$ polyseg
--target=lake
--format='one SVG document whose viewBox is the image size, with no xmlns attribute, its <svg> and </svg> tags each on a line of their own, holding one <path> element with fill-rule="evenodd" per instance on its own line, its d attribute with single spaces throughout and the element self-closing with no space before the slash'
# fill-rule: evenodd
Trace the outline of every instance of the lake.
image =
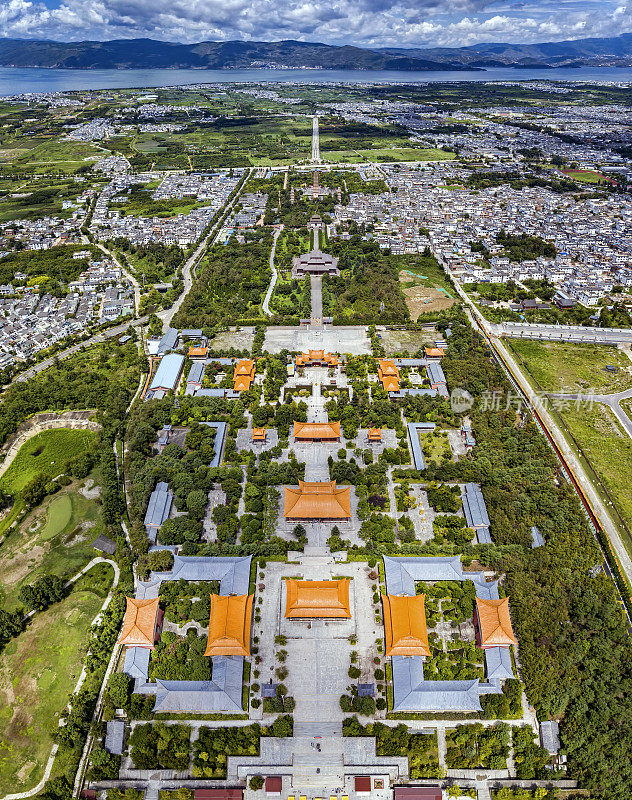
<svg viewBox="0 0 632 800">
<path fill-rule="evenodd" d="M 199 83 L 261 83 L 268 82 L 301 83 L 418 83 L 454 81 L 512 81 L 541 80 L 632 83 L 632 68 L 586 68 L 534 69 L 491 68 L 483 71 L 400 71 L 264 69 L 206 70 L 181 69 L 79 70 L 32 68 L 0 68 L 0 96 L 74 90 L 137 88 L 194 84 Z"/>
</svg>

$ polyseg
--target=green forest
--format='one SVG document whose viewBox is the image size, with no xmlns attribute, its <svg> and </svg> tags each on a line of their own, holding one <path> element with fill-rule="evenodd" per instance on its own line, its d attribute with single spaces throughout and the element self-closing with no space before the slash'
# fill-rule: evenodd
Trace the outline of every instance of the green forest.
<svg viewBox="0 0 632 800">
<path fill-rule="evenodd" d="M 364 240 L 358 235 L 347 241 L 333 239 L 328 248 L 331 253 L 339 258 L 338 267 L 342 273 L 340 277 L 329 276 L 323 277 L 323 303 L 324 313 L 334 318 L 334 324 L 400 323 L 409 320 L 409 313 L 398 279 L 400 268 L 396 257 L 380 250 L 377 243 Z"/>
<path fill-rule="evenodd" d="M 141 370 L 146 368 L 146 359 L 139 355 L 136 343 L 131 341 L 123 345 L 111 339 L 101 344 L 82 349 L 72 357 L 56 363 L 24 382 L 16 382 L 7 389 L 0 404 L 0 443 L 4 442 L 23 420 L 38 412 L 53 410 L 60 411 L 72 409 L 97 409 L 103 417 L 120 420 L 124 418 L 127 407 L 138 385 Z"/>
<path fill-rule="evenodd" d="M 173 321 L 174 326 L 182 328 L 193 327 L 211 328 L 219 324 L 228 325 L 240 318 L 259 317 L 260 305 L 271 276 L 269 265 L 271 238 L 269 231 L 258 231 L 250 234 L 249 241 L 242 245 L 233 240 L 226 245 L 213 246 L 204 259 L 191 291 L 187 294 Z"/>
</svg>

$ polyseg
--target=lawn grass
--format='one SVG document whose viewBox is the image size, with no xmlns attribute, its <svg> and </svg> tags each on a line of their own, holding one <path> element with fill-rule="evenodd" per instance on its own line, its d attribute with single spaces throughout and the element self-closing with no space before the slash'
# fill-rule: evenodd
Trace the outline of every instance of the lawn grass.
<svg viewBox="0 0 632 800">
<path fill-rule="evenodd" d="M 609 407 L 595 403 L 591 409 L 589 405 L 577 407 L 573 405 L 567 409 L 559 411 L 558 414 L 584 452 L 615 505 L 628 528 L 632 529 L 632 494 L 630 490 L 630 475 L 632 471 L 632 441 L 622 428 Z M 620 531 L 627 548 L 632 554 L 632 543 L 624 531 Z"/>
<path fill-rule="evenodd" d="M 95 435 L 92 431 L 82 430 L 55 429 L 44 431 L 28 440 L 20 449 L 15 459 L 6 471 L 0 478 L 0 487 L 12 494 L 19 493 L 38 473 L 44 473 L 52 478 L 60 474 L 66 461 L 84 452 L 89 446 L 93 440 Z"/>
<path fill-rule="evenodd" d="M 542 390 L 546 391 L 576 393 L 595 388 L 600 393 L 613 393 L 632 387 L 632 361 L 621 351 L 614 346 L 602 345 L 532 341 L 517 339 L 507 339 L 507 343 L 516 355 L 520 365 L 528 370 Z M 606 365 L 614 365 L 618 370 L 613 373 L 605 371 Z"/>
<path fill-rule="evenodd" d="M 32 582 L 43 575 L 52 574 L 68 579 L 79 571 L 97 554 L 90 545 L 98 534 L 104 532 L 97 501 L 83 496 L 79 490 L 85 482 L 81 481 L 72 484 L 46 500 L 29 514 L 20 525 L 8 530 L 0 549 L 0 573 L 2 580 L 0 587 L 0 607 L 10 611 L 19 607 L 18 596 L 22 586 Z M 91 480 L 99 481 L 98 471 L 94 471 L 90 476 Z"/>
<path fill-rule="evenodd" d="M 607 177 L 600 173 L 592 170 L 575 170 L 571 169 L 569 170 L 563 170 L 563 174 L 574 179 L 581 183 L 592 184 L 599 184 L 600 182 L 611 183 L 615 183 L 612 179 Z"/>
<path fill-rule="evenodd" d="M 351 148 L 343 151 L 331 151 L 323 150 L 321 145 L 321 157 L 324 162 L 334 162 L 357 163 L 370 161 L 385 162 L 434 161 L 455 159 L 455 154 L 434 148 L 399 147 L 375 149 L 365 149 L 355 150 Z"/>
<path fill-rule="evenodd" d="M 29 790 L 40 780 L 53 743 L 58 724 L 80 673 L 88 642 L 89 629 L 105 598 L 101 580 L 92 586 L 89 581 L 75 588 L 67 598 L 36 616 L 23 633 L 8 644 L 0 655 L 0 794 Z M 110 584 L 113 577 L 111 567 L 108 567 Z"/>
</svg>

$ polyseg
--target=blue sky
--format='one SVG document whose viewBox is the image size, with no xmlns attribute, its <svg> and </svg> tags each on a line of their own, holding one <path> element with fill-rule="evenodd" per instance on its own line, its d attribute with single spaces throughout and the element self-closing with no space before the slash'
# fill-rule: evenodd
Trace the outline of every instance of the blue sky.
<svg viewBox="0 0 632 800">
<path fill-rule="evenodd" d="M 0 34 L 6 37 L 27 38 L 48 38 L 58 40 L 111 39 L 145 37 L 171 41 L 193 42 L 207 40 L 253 39 L 264 40 L 294 39 L 373 47 L 382 46 L 415 47 L 438 46 L 461 46 L 484 42 L 536 42 L 583 38 L 587 36 L 613 36 L 632 30 L 632 6 L 616 0 L 542 0 L 396 0 L 392 2 L 385 0 L 0 0 Z"/>
</svg>

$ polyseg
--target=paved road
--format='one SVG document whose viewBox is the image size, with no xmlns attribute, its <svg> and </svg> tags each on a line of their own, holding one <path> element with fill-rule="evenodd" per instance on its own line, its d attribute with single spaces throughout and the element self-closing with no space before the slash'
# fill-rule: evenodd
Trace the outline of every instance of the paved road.
<svg viewBox="0 0 632 800">
<path fill-rule="evenodd" d="M 463 300 L 470 312 L 470 316 L 476 319 L 489 338 L 490 342 L 509 366 L 518 384 L 531 405 L 537 407 L 541 419 L 563 456 L 566 464 L 580 485 L 596 517 L 609 540 L 620 566 L 628 581 L 632 582 L 632 560 L 605 504 L 589 477 L 578 456 L 569 444 L 559 426 L 541 402 L 540 398 L 511 353 L 504 345 L 501 338 L 495 335 L 491 325 L 483 316 L 456 280 L 454 284 L 457 292 Z"/>
<path fill-rule="evenodd" d="M 499 324 L 488 323 L 489 330 L 496 336 L 506 336 L 539 340 L 615 344 L 632 343 L 632 329 L 590 328 L 566 325 L 546 325 L 504 322 Z"/>
<path fill-rule="evenodd" d="M 223 208 L 217 222 L 211 229 L 198 245 L 193 253 L 187 260 L 183 266 L 182 271 L 183 289 L 180 295 L 170 308 L 160 312 L 156 315 L 163 321 L 163 330 L 166 332 L 185 298 L 191 289 L 193 283 L 192 270 L 194 266 L 198 263 L 205 251 L 209 243 L 214 244 L 221 229 L 219 222 L 226 212 L 234 207 L 252 171 L 250 170 L 243 181 L 239 190 L 227 206 Z"/>
<path fill-rule="evenodd" d="M 269 316 L 273 315 L 269 308 L 269 303 L 275 286 L 277 281 L 278 275 L 277 271 L 274 265 L 274 260 L 277 241 L 280 234 L 283 229 L 283 225 L 280 225 L 275 231 L 270 256 L 270 266 L 272 273 L 271 280 L 262 305 L 263 312 Z"/>
<path fill-rule="evenodd" d="M 560 393 L 549 393 L 549 397 L 556 399 L 572 401 L 589 401 L 607 405 L 612 411 L 628 435 L 632 438 L 632 421 L 620 404 L 621 400 L 632 398 L 632 388 L 620 392 L 602 395 L 591 393 L 574 394 Z"/>
<path fill-rule="evenodd" d="M 322 298 L 322 277 L 314 275 L 310 277 L 311 289 L 311 311 L 310 313 L 311 323 L 321 324 L 323 315 Z"/>
<path fill-rule="evenodd" d="M 114 338 L 121 335 L 131 327 L 138 327 L 146 324 L 148 320 L 147 315 L 140 318 L 131 320 L 122 324 L 106 330 L 74 345 L 52 356 L 22 372 L 13 379 L 9 385 L 27 380 L 50 366 L 56 361 L 65 359 L 74 353 L 78 352 L 81 348 L 102 342 L 110 338 Z"/>
<path fill-rule="evenodd" d="M 313 129 L 312 148 L 311 161 L 314 163 L 320 163 L 319 136 L 319 125 L 318 116 L 314 114 L 313 121 Z"/>
</svg>

